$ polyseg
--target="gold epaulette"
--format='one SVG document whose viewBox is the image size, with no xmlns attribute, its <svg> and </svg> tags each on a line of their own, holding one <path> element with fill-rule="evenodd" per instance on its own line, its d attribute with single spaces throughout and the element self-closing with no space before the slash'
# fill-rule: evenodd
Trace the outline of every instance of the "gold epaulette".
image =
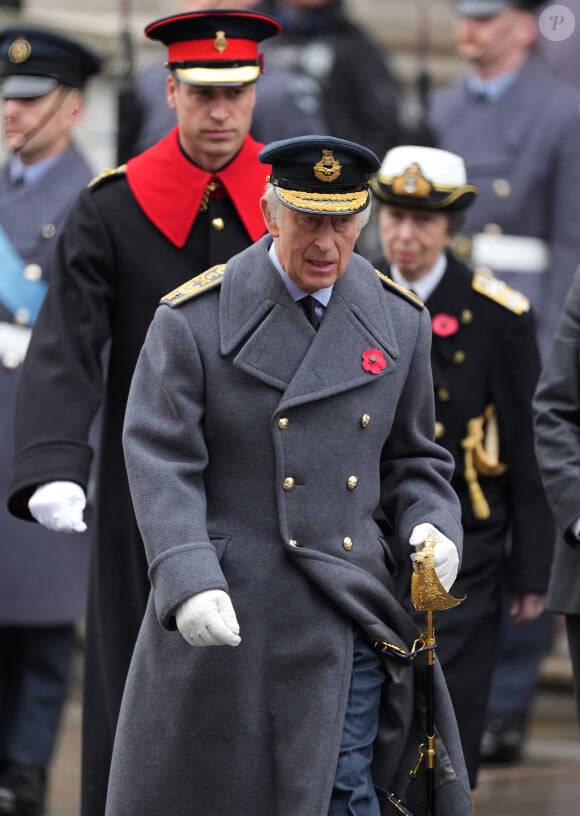
<svg viewBox="0 0 580 816">
<path fill-rule="evenodd" d="M 392 279 L 382 273 L 376 268 L 375 271 L 380 280 L 396 293 L 402 296 L 415 306 L 420 309 L 424 308 L 424 303 L 415 293 L 397 283 Z"/>
<path fill-rule="evenodd" d="M 103 182 L 125 175 L 126 171 L 126 164 L 123 164 L 115 168 L 109 168 L 103 171 L 92 179 L 87 186 L 91 189 L 97 189 Z"/>
<path fill-rule="evenodd" d="M 525 295 L 511 287 L 503 281 L 488 273 L 476 271 L 473 276 L 472 285 L 474 290 L 496 302 L 513 312 L 517 314 L 522 314 L 528 312 L 530 308 L 530 301 Z"/>
<path fill-rule="evenodd" d="M 200 294 L 213 288 L 222 282 L 226 265 L 224 264 L 219 264 L 208 269 L 184 283 L 164 296 L 160 302 L 172 307 L 177 306 Z"/>
</svg>

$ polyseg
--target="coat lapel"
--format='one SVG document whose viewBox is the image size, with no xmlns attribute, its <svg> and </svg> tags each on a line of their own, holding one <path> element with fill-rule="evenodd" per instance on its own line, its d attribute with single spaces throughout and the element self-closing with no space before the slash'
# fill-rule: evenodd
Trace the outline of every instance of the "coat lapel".
<svg viewBox="0 0 580 816">
<path fill-rule="evenodd" d="M 280 407 L 287 408 L 371 383 L 395 370 L 398 348 L 382 285 L 369 264 L 357 255 L 353 256 L 345 274 L 337 282 L 322 324 L 316 333 L 310 325 L 298 305 L 294 303 L 268 257 L 267 252 L 271 239 L 266 237 L 229 262 L 220 293 L 220 325 L 221 351 L 224 355 L 234 353 L 234 364 L 250 375 L 284 392 Z M 381 372 L 374 374 L 363 369 L 363 352 L 373 348 L 381 350 L 387 364 Z"/>
</svg>

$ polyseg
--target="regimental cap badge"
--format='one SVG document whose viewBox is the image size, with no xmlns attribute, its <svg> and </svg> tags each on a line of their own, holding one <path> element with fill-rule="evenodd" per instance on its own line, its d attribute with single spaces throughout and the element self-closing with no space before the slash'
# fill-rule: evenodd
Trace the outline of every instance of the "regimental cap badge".
<svg viewBox="0 0 580 816">
<path fill-rule="evenodd" d="M 313 169 L 315 177 L 320 181 L 329 183 L 334 181 L 341 176 L 342 166 L 334 157 L 333 150 L 322 148 L 322 158 L 314 165 Z"/>
<path fill-rule="evenodd" d="M 403 195 L 421 198 L 427 198 L 431 192 L 432 188 L 431 182 L 424 176 L 418 163 L 414 162 L 400 175 L 392 179 L 392 186 L 393 192 L 397 195 Z"/>
<path fill-rule="evenodd" d="M 220 54 L 226 51 L 228 47 L 228 41 L 224 31 L 217 31 L 214 41 L 214 47 Z"/>
<path fill-rule="evenodd" d="M 8 52 L 8 58 L 11 63 L 16 64 L 20 64 L 28 60 L 31 54 L 32 50 L 30 42 L 24 38 L 19 38 L 10 45 Z"/>
</svg>

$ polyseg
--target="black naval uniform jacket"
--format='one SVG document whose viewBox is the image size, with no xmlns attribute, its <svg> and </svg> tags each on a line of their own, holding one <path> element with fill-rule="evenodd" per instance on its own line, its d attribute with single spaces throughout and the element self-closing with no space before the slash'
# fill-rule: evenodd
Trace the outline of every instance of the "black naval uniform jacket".
<svg viewBox="0 0 580 816">
<path fill-rule="evenodd" d="M 452 484 L 460 498 L 465 539 L 462 566 L 452 594 L 467 596 L 463 604 L 436 616 L 438 655 L 444 669 L 457 717 L 471 783 L 475 787 L 480 741 L 496 647 L 502 584 L 514 591 L 545 592 L 555 533 L 551 513 L 541 484 L 534 454 L 531 403 L 540 368 L 532 311 L 518 314 L 501 300 L 520 302 L 520 295 L 508 287 L 498 299 L 484 280 L 447 252 L 447 267 L 443 278 L 426 302 L 433 324 L 431 356 L 436 406 L 436 438 L 455 458 L 455 471 Z M 467 436 L 469 420 L 479 417 L 490 404 L 495 406 L 499 430 L 499 458 L 508 467 L 502 476 L 476 476 L 489 507 L 489 519 L 478 519 L 475 515 L 465 476 L 463 439 Z M 405 592 L 409 582 L 405 576 L 399 584 Z M 409 568 L 402 558 L 402 575 Z M 473 288 L 479 284 L 487 294 Z M 389 272 L 385 261 L 381 271 Z"/>
<path fill-rule="evenodd" d="M 131 187 L 131 166 L 107 173 L 80 194 L 59 240 L 53 279 L 36 324 L 23 370 L 16 411 L 15 451 L 8 505 L 13 513 L 29 519 L 27 501 L 35 486 L 55 480 L 71 480 L 86 487 L 92 453 L 88 439 L 89 426 L 99 407 L 103 411 L 96 490 L 93 551 L 91 558 L 86 651 L 82 809 L 83 816 L 103 815 L 112 743 L 126 674 L 149 592 L 147 566 L 128 487 L 121 438 L 126 401 L 134 365 L 160 297 L 209 266 L 224 261 L 266 232 L 258 203 L 269 168 L 256 160 L 261 146 L 248 137 L 239 154 L 217 176 L 223 177 L 227 192 L 202 198 L 208 176 L 183 156 L 175 131 L 135 160 L 139 173 Z M 134 189 L 143 197 L 139 204 Z"/>
</svg>

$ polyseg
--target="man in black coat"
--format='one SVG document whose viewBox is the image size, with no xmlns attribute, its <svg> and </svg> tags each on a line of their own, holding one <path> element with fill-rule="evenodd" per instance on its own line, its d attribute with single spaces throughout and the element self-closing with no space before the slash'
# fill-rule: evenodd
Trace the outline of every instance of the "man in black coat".
<svg viewBox="0 0 580 816">
<path fill-rule="evenodd" d="M 152 22 L 145 34 L 168 47 L 167 98 L 177 113 L 178 125 L 167 137 L 122 168 L 104 174 L 80 195 L 59 241 L 54 281 L 38 319 L 23 372 L 16 413 L 16 447 L 9 501 L 12 513 L 63 531 L 82 531 L 86 487 L 92 455 L 88 433 L 94 414 L 102 407 L 101 443 L 95 504 L 95 544 L 92 556 L 87 624 L 82 800 L 83 816 L 102 816 L 114 733 L 125 678 L 148 593 L 147 567 L 128 489 L 121 443 L 122 420 L 134 364 L 159 297 L 188 278 L 249 245 L 265 232 L 259 203 L 268 169 L 257 160 L 261 146 L 248 136 L 261 64 L 258 42 L 279 32 L 278 23 L 263 14 L 191 12 Z"/>
<path fill-rule="evenodd" d="M 466 183 L 465 165 L 458 155 L 428 147 L 402 146 L 389 151 L 371 185 L 380 205 L 378 220 L 383 254 L 378 266 L 400 284 L 413 289 L 425 302 L 432 316 L 432 364 L 436 404 L 436 437 L 452 454 L 456 463 L 453 485 L 461 501 L 465 537 L 464 558 L 455 590 L 468 596 L 462 605 L 442 614 L 437 623 L 439 654 L 455 708 L 472 788 L 476 787 L 480 743 L 497 645 L 502 586 L 509 588 L 517 621 L 531 620 L 542 612 L 554 534 L 551 516 L 541 485 L 533 449 L 531 401 L 540 368 L 534 332 L 534 323 L 528 299 L 491 275 L 470 270 L 447 249 L 478 189 Z"/>
</svg>

